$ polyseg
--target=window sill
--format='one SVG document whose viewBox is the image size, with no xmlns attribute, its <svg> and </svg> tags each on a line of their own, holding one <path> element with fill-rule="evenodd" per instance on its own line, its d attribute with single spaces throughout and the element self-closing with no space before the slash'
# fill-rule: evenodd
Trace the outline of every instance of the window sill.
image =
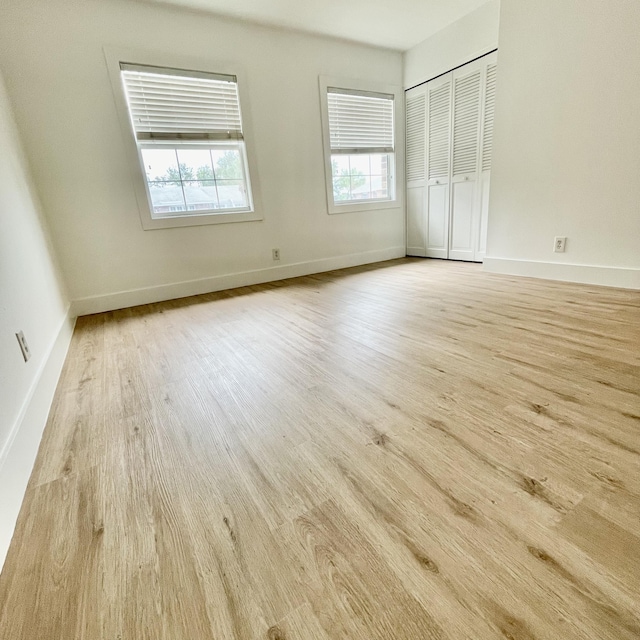
<svg viewBox="0 0 640 640">
<path fill-rule="evenodd" d="M 356 202 L 341 204 L 328 203 L 328 212 L 330 215 L 363 211 L 369 211 L 385 209 L 398 209 L 402 206 L 398 199 L 392 200 L 383 200 Z"/>
<path fill-rule="evenodd" d="M 236 211 L 225 213 L 216 211 L 215 213 L 207 213 L 199 212 L 196 214 L 187 214 L 153 218 L 148 214 L 142 217 L 142 223 L 143 229 L 148 230 L 210 225 L 219 224 L 258 221 L 263 220 L 263 216 L 255 211 L 244 211 L 240 212 Z"/>
</svg>

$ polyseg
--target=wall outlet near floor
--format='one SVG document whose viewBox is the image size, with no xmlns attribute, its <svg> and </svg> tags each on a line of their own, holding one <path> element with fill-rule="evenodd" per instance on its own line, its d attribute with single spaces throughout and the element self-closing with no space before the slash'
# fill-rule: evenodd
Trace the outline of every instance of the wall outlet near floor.
<svg viewBox="0 0 640 640">
<path fill-rule="evenodd" d="M 27 362 L 31 355 L 30 350 L 25 338 L 23 331 L 21 331 L 15 334 L 19 344 L 25 362 Z"/>
<path fill-rule="evenodd" d="M 567 237 L 565 237 L 557 236 L 556 238 L 555 236 L 554 247 L 554 252 L 560 253 L 565 252 L 566 247 Z"/>
<path fill-rule="evenodd" d="M 280 251 L 278 248 L 274 248 L 272 251 L 272 256 L 274 261 L 279 261 L 280 259 Z"/>
</svg>

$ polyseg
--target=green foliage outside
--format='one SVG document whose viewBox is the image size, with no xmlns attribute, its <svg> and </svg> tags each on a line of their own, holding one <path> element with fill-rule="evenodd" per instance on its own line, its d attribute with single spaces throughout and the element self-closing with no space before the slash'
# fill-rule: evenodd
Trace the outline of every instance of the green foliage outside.
<svg viewBox="0 0 640 640">
<path fill-rule="evenodd" d="M 207 166 L 203 166 L 199 167 L 196 171 L 196 176 L 197 180 L 201 182 L 206 181 L 210 181 L 214 180 L 214 174 L 211 166 Z"/>
<path fill-rule="evenodd" d="M 215 173 L 210 165 L 202 166 L 195 169 L 181 162 L 178 169 L 170 166 L 164 175 L 155 177 L 154 181 L 162 182 L 162 186 L 180 186 L 180 181 L 193 181 L 199 183 L 198 186 L 211 186 L 211 181 L 215 179 L 220 180 L 242 180 L 242 172 L 240 154 L 234 151 L 227 151 L 217 160 Z"/>
<path fill-rule="evenodd" d="M 352 169 L 351 173 L 346 169 L 342 168 L 339 172 L 335 159 L 332 163 L 333 186 L 334 200 L 339 201 L 347 200 L 351 199 L 351 190 L 364 185 L 366 181 L 364 174 L 358 170 Z"/>
<path fill-rule="evenodd" d="M 183 180 L 193 180 L 194 178 L 193 169 L 184 164 L 180 164 L 180 171 L 173 167 L 169 167 L 166 173 L 162 176 L 156 177 L 155 180 L 160 181 L 166 181 L 166 185 L 176 186 L 180 186 L 181 175 Z"/>
</svg>

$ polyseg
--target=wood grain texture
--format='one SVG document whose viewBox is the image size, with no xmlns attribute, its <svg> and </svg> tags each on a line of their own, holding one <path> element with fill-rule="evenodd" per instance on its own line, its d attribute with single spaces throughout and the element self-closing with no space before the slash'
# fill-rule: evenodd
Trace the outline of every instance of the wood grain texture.
<svg viewBox="0 0 640 640">
<path fill-rule="evenodd" d="M 80 318 L 0 582 L 0 640 L 461 640 L 506 639 L 629 640 L 640 636 L 640 293 L 485 274 L 478 265 L 409 259 Z"/>
</svg>

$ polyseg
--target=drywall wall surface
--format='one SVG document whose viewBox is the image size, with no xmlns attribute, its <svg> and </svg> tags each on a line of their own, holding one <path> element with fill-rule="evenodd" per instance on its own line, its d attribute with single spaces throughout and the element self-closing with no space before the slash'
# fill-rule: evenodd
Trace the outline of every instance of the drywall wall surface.
<svg viewBox="0 0 640 640">
<path fill-rule="evenodd" d="M 498 43 L 500 0 L 491 0 L 404 53 L 404 88 L 410 88 L 495 49 Z"/>
<path fill-rule="evenodd" d="M 500 59 L 497 92 L 486 266 L 493 270 L 535 275 L 543 270 L 547 277 L 628 286 L 640 285 L 640 119 L 640 37 L 640 3 L 634 0 L 606 3 L 599 0 L 538 0 L 534 2 L 502 0 L 500 27 Z M 555 235 L 568 237 L 565 253 L 553 253 Z M 594 269 L 609 270 L 603 279 L 596 278 Z"/>
<path fill-rule="evenodd" d="M 40 212 L 40 207 L 21 146 L 9 101 L 0 76 L 0 193 L 0 459 L 19 419 L 41 368 L 56 337 L 67 310 L 67 303 Z M 17 331 L 23 331 L 31 351 L 31 358 L 25 363 L 15 336 Z"/>
<path fill-rule="evenodd" d="M 346 256 L 375 255 L 392 249 L 401 253 L 404 246 L 404 207 L 335 215 L 327 215 L 318 78 L 320 74 L 402 85 L 402 57 L 401 53 L 259 26 L 197 12 L 122 0 L 5 0 L 0 25 L 0 59 L 25 144 L 72 299 L 90 300 L 122 292 L 143 291 L 169 285 Z M 248 101 L 253 137 L 257 173 L 251 176 L 262 204 L 263 221 L 143 231 L 102 47 L 155 51 L 204 60 L 209 66 L 241 69 L 246 83 L 239 87 L 243 101 Z M 271 249 L 279 247 L 281 260 L 275 264 Z"/>
<path fill-rule="evenodd" d="M 61 369 L 72 334 L 73 320 L 67 314 L 68 305 L 29 170 L 22 148 L 3 81 L 0 75 L 0 222 L 0 568 L 3 563 L 10 542 Z M 19 331 L 23 331 L 32 356 L 25 362 L 14 334 Z"/>
</svg>

